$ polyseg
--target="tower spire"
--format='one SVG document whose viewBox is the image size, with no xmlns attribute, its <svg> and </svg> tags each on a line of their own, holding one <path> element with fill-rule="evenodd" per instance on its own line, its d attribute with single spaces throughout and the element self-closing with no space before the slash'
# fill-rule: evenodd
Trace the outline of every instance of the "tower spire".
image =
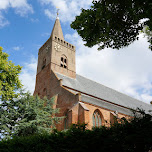
<svg viewBox="0 0 152 152">
<path fill-rule="evenodd" d="M 63 40 L 64 40 L 63 34 L 61 26 L 59 19 L 58 15 L 59 17 L 59 9 L 57 9 L 57 15 L 55 23 L 51 34 L 51 37 L 55 36 Z"/>
</svg>

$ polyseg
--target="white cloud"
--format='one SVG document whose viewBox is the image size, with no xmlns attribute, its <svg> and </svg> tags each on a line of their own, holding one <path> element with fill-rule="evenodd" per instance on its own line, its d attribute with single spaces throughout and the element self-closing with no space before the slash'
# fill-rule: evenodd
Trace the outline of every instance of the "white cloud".
<svg viewBox="0 0 152 152">
<path fill-rule="evenodd" d="M 32 57 L 30 62 L 29 63 L 25 63 L 25 64 L 20 75 L 20 79 L 22 83 L 24 86 L 25 89 L 26 87 L 26 91 L 29 91 L 33 94 L 35 87 L 36 72 L 37 64 L 37 59 L 36 59 L 33 57 Z"/>
<path fill-rule="evenodd" d="M 8 22 L 6 18 L 5 20 L 5 18 L 2 14 L 2 12 L 3 12 L 9 8 L 13 8 L 16 14 L 19 14 L 21 16 L 25 16 L 29 13 L 33 13 L 34 12 L 32 6 L 29 4 L 28 4 L 27 0 L 0 0 L 0 27 L 3 27 L 9 24 L 9 20 Z"/>
<path fill-rule="evenodd" d="M 27 15 L 29 13 L 33 13 L 33 9 L 31 5 L 29 4 L 28 4 L 27 0 L 7 0 L 3 1 L 5 0 L 0 0 L 0 9 L 1 11 L 9 8 L 14 8 L 16 13 L 22 16 Z"/>
<path fill-rule="evenodd" d="M 35 23 L 39 22 L 39 19 L 35 18 L 37 19 L 31 18 L 31 20 L 30 18 L 31 22 Z"/>
<path fill-rule="evenodd" d="M 45 15 L 47 15 L 50 19 L 54 19 L 56 16 L 56 11 L 58 7 L 60 9 L 59 13 L 60 19 L 62 22 L 65 22 L 69 21 L 67 22 L 74 20 L 75 16 L 78 15 L 79 15 L 81 7 L 82 8 L 87 8 L 91 5 L 92 1 L 93 0 L 80 0 L 82 1 L 78 0 L 55 0 L 57 1 L 51 0 L 38 0 L 42 3 L 41 4 L 46 6 L 47 7 L 44 11 Z M 53 7 L 55 9 L 49 9 Z"/>
<path fill-rule="evenodd" d="M 12 48 L 14 49 L 12 50 L 18 51 L 23 48 L 20 48 L 22 47 L 16 46 Z"/>
<path fill-rule="evenodd" d="M 8 25 L 9 23 L 9 21 L 3 17 L 1 13 L 0 14 L 0 28 L 1 28 Z"/>
<path fill-rule="evenodd" d="M 49 9 L 45 9 L 44 11 L 45 15 L 49 17 L 51 19 L 55 19 L 55 16 L 53 15 Z"/>
<path fill-rule="evenodd" d="M 126 94 L 133 97 L 146 102 L 149 103 L 152 99 L 152 67 L 151 69 L 152 61 L 152 53 L 148 48 L 148 44 L 146 39 L 141 35 L 140 36 L 140 40 L 132 44 L 127 48 L 126 48 L 119 50 L 105 49 L 101 51 L 97 51 L 98 46 L 96 46 L 92 48 L 88 48 L 83 45 L 84 42 L 81 39 L 75 32 L 72 36 L 68 34 L 64 37 L 70 42 L 76 45 L 76 50 L 77 56 L 76 61 L 77 73 L 96 81 L 104 85 L 117 90 Z"/>
<path fill-rule="evenodd" d="M 0 10 L 3 9 L 7 9 L 9 6 L 9 2 L 11 1 L 7 0 L 0 0 Z"/>
</svg>

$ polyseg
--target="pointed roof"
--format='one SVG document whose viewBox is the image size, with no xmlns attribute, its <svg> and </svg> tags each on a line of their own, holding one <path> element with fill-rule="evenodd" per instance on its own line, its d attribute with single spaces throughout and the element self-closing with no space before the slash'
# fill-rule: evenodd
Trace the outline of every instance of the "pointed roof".
<svg viewBox="0 0 152 152">
<path fill-rule="evenodd" d="M 64 40 L 63 34 L 61 26 L 58 15 L 57 17 L 51 34 L 51 37 L 54 36 L 55 36 L 63 40 Z"/>
</svg>

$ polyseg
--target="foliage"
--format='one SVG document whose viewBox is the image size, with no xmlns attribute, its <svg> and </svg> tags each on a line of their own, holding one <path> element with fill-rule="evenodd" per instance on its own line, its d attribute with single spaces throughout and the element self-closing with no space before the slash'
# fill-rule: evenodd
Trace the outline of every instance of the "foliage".
<svg viewBox="0 0 152 152">
<path fill-rule="evenodd" d="M 20 137 L 17 136 L 12 139 L 0 142 L 0 152 L 12 152 L 16 151 L 21 152 L 29 151 L 46 152 L 82 152 L 86 152 L 90 151 L 97 152 L 111 152 L 115 151 L 128 152 L 147 152 L 152 149 L 152 115 L 141 112 L 140 114 L 136 115 L 133 119 L 128 121 L 123 118 L 121 123 L 116 123 L 110 127 L 103 126 L 100 128 L 94 128 L 90 130 L 85 129 L 85 125 L 79 126 L 74 124 L 70 130 L 60 132 L 55 130 L 52 134 L 35 134 L 34 136 Z"/>
<path fill-rule="evenodd" d="M 106 48 L 120 49 L 121 48 L 127 46 L 136 40 L 138 40 L 138 36 L 140 32 L 145 26 L 145 25 L 150 29 L 148 30 L 152 31 L 152 14 L 151 16 L 152 8 L 152 1 L 150 0 L 124 0 L 126 1 L 118 0 L 93 0 L 93 4 L 90 9 L 82 9 L 82 11 L 80 15 L 76 17 L 75 21 L 72 22 L 71 27 L 76 30 L 77 30 L 78 34 L 82 37 L 85 42 L 86 40 L 86 46 L 91 47 L 97 44 L 99 45 L 99 50 Z M 152 51 L 151 43 L 152 45 L 152 38 L 149 34 L 149 37 L 148 42 L 150 42 L 150 48 Z"/>
<path fill-rule="evenodd" d="M 146 34 L 145 35 L 147 38 L 149 43 L 150 43 L 149 47 L 151 50 L 152 46 L 152 31 L 149 30 L 151 29 L 147 26 L 145 26 L 142 31 L 142 32 Z"/>
<path fill-rule="evenodd" d="M 2 51 L 3 49 L 4 48 L 0 47 L 0 98 L 4 103 L 7 100 L 9 100 L 15 97 L 17 97 L 17 93 L 16 95 L 15 91 L 22 87 L 20 80 L 19 79 L 19 74 L 21 71 L 21 67 L 19 65 L 15 66 L 11 61 L 8 61 L 8 56 L 10 56 L 6 53 Z"/>
<path fill-rule="evenodd" d="M 12 99 L 11 101 L 7 101 L 7 105 L 3 104 L 4 103 L 0 104 L 0 109 L 1 107 L 0 114 L 0 132 L 5 138 L 9 138 L 15 135 L 16 136 L 24 136 L 37 133 L 49 132 L 53 129 L 55 128 L 55 123 L 57 123 L 63 118 L 59 117 L 56 117 L 55 114 L 59 112 L 59 109 L 55 109 L 54 110 L 53 105 L 55 98 L 56 97 L 52 97 L 50 100 L 45 97 L 46 98 L 41 99 L 37 96 L 32 96 L 28 93 L 21 93 L 20 97 L 17 99 Z"/>
</svg>

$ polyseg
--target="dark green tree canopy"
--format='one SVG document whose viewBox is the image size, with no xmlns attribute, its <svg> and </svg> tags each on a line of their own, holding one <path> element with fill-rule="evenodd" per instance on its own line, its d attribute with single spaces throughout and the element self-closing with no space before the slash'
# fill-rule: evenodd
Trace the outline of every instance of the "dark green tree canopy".
<svg viewBox="0 0 152 152">
<path fill-rule="evenodd" d="M 143 112 L 140 114 L 138 113 L 133 119 L 129 121 L 124 118 L 120 119 L 121 123 L 116 123 L 109 127 L 102 126 L 101 128 L 94 128 L 91 130 L 87 130 L 85 125 L 78 125 L 76 124 L 72 126 L 72 128 L 66 131 L 53 131 L 52 134 L 37 134 L 33 136 L 28 136 L 20 137 L 16 136 L 12 139 L 5 141 L 0 142 L 0 151 L 3 152 L 34 152 L 32 151 L 39 152 L 95 152 L 152 152 L 152 115 Z"/>
<path fill-rule="evenodd" d="M 3 138 L 10 138 L 15 135 L 16 136 L 25 136 L 37 133 L 39 134 L 44 133 L 44 132 L 49 133 L 55 128 L 55 124 L 59 123 L 62 119 L 64 117 L 57 117 L 56 114 L 59 113 L 59 109 L 53 107 L 56 96 L 55 96 L 50 99 L 45 98 L 41 99 L 37 96 L 32 96 L 28 93 L 23 93 L 21 92 L 19 97 L 17 98 L 19 99 L 13 99 L 4 103 L 0 103 L 0 136 L 1 134 Z M 0 138 L 1 140 L 1 135 Z"/>
<path fill-rule="evenodd" d="M 82 37 L 85 42 L 86 40 L 86 46 L 91 47 L 97 44 L 99 45 L 99 50 L 106 48 L 120 49 L 121 48 L 127 46 L 133 42 L 138 39 L 139 34 L 143 29 L 146 25 L 148 27 L 146 31 L 152 31 L 152 14 L 151 16 L 152 8 L 152 1 L 150 0 L 102 0 L 96 1 L 94 0 L 92 5 L 90 9 L 82 9 L 82 11 L 80 15 L 76 17 L 75 21 L 72 22 L 71 27 L 76 30 L 77 30 L 78 34 Z M 150 39 L 148 36 L 148 40 L 150 43 L 150 49 L 152 50 L 151 42 L 152 43 L 151 38 L 150 34 L 148 34 L 150 32 L 146 32 L 150 37 Z"/>
</svg>

